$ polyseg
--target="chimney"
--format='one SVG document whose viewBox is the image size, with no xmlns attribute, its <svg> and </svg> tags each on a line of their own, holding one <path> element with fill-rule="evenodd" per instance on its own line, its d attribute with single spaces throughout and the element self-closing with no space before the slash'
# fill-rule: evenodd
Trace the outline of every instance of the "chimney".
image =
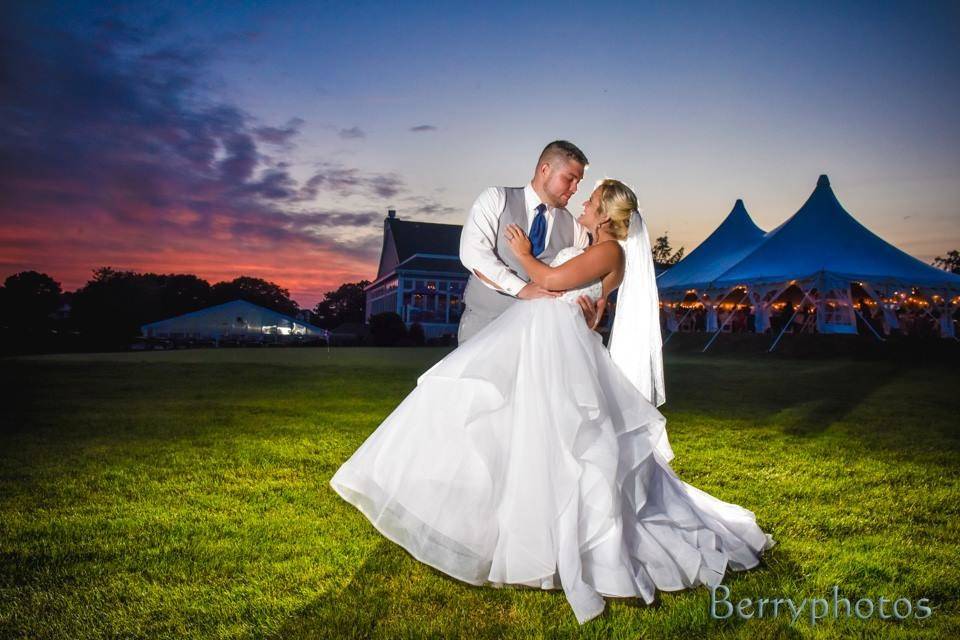
<svg viewBox="0 0 960 640">
<path fill-rule="evenodd" d="M 396 210 L 394 209 L 388 209 L 388 217 L 391 218 L 391 219 L 396 218 Z"/>
</svg>

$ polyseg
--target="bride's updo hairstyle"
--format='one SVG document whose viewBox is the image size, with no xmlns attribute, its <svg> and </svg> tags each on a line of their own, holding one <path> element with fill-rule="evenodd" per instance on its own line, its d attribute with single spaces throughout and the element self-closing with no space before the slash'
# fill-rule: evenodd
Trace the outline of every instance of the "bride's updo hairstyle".
<svg viewBox="0 0 960 640">
<path fill-rule="evenodd" d="M 628 187 L 620 181 L 612 179 L 606 179 L 599 182 L 597 187 L 600 191 L 600 197 L 599 212 L 606 215 L 609 219 L 603 224 L 609 224 L 609 231 L 617 240 L 623 240 L 627 238 L 632 211 L 638 210 L 638 203 L 635 193 Z"/>
</svg>

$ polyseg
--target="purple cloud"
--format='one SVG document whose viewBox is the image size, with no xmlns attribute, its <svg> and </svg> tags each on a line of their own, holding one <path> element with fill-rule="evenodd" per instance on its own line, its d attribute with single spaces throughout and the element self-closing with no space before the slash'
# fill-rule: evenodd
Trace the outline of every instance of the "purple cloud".
<svg viewBox="0 0 960 640">
<path fill-rule="evenodd" d="M 361 194 L 381 198 L 391 198 L 405 189 L 404 183 L 401 177 L 395 174 L 374 174 L 364 173 L 354 168 L 346 168 L 340 165 L 332 163 L 323 163 L 319 171 L 307 180 L 300 192 L 300 199 L 307 200 L 315 198 L 320 191 L 329 191 L 344 197 Z"/>
<path fill-rule="evenodd" d="M 366 133 L 358 127 L 355 126 L 348 129 L 341 129 L 338 133 L 341 138 L 346 139 L 361 139 L 366 137 Z"/>
<path fill-rule="evenodd" d="M 236 106 L 213 97 L 205 68 L 207 57 L 201 49 L 154 46 L 156 30 L 113 20 L 90 26 L 58 26 L 30 17 L 28 8 L 3 12 L 0 34 L 0 164 L 0 266 L 12 270 L 23 264 L 44 264 L 45 256 L 58 255 L 58 276 L 67 282 L 81 278 L 109 256 L 126 264 L 151 264 L 163 255 L 180 264 L 214 265 L 209 269 L 222 269 L 235 257 L 256 248 L 267 261 L 291 251 L 327 267 L 333 277 L 342 278 L 377 259 L 382 214 L 369 211 L 301 212 L 304 202 L 324 190 L 338 194 L 385 198 L 401 192 L 405 185 L 398 175 L 366 172 L 358 168 L 324 164 L 303 185 L 291 175 L 289 162 L 275 154 L 291 149 L 304 121 L 296 117 L 279 126 L 265 124 Z"/>
<path fill-rule="evenodd" d="M 300 127 L 304 124 L 304 120 L 297 117 L 290 120 L 284 127 L 261 126 L 254 130 L 257 137 L 257 139 L 263 142 L 281 147 L 289 147 L 292 143 L 292 139 L 299 133 Z"/>
</svg>

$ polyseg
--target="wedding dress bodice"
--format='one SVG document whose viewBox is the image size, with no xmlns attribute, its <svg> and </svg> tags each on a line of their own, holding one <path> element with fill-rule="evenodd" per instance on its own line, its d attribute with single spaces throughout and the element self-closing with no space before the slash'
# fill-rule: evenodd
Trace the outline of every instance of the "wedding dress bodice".
<svg viewBox="0 0 960 640">
<path fill-rule="evenodd" d="M 599 299 L 602 295 L 602 283 L 600 279 L 576 289 L 567 290 L 559 299 L 573 304 L 577 304 L 577 299 L 582 295 L 586 295 L 595 300 Z M 556 267 L 571 259 L 576 256 L 580 255 L 585 250 L 572 246 L 560 250 L 551 262 L 549 266 Z"/>
</svg>

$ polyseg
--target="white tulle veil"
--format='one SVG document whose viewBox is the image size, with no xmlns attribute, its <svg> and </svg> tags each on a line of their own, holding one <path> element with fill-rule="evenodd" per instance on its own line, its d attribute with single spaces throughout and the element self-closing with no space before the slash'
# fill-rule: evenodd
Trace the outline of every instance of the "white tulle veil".
<svg viewBox="0 0 960 640">
<path fill-rule="evenodd" d="M 618 293 L 614 320 L 609 340 L 609 350 L 612 358 L 625 375 L 652 404 L 660 407 L 665 401 L 659 301 L 651 247 L 647 227 L 639 211 L 634 211 L 631 215 L 627 240 L 619 241 L 625 252 L 625 274 Z"/>
</svg>

